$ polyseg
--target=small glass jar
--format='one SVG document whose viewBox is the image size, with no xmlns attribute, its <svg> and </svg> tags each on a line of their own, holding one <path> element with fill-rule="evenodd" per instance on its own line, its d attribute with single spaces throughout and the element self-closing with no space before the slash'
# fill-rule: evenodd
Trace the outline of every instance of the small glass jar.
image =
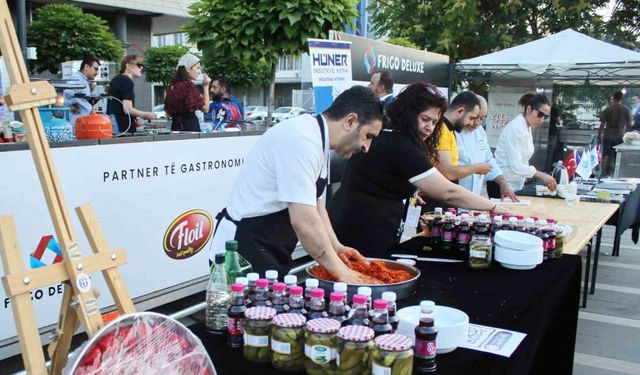
<svg viewBox="0 0 640 375">
<path fill-rule="evenodd" d="M 370 353 L 374 345 L 373 339 L 375 335 L 373 329 L 365 326 L 348 326 L 340 329 L 337 335 L 336 370 L 336 375 L 370 374 L 371 365 L 370 360 Z"/>
<path fill-rule="evenodd" d="M 471 240 L 469 254 L 468 263 L 471 268 L 478 269 L 484 269 L 488 268 L 491 264 L 492 252 L 492 244 L 489 236 L 481 235 L 474 235 Z"/>
<path fill-rule="evenodd" d="M 372 375 L 412 375 L 413 371 L 413 361 L 414 353 L 412 349 L 413 343 L 411 339 L 405 336 L 397 334 L 387 334 L 375 338 L 375 347 L 372 351 L 371 356 L 371 371 Z"/>
<path fill-rule="evenodd" d="M 243 350 L 245 359 L 252 362 L 269 362 L 271 359 L 271 351 L 269 343 L 269 339 L 272 320 L 276 315 L 276 310 L 272 308 L 264 306 L 248 308 L 245 313 L 244 330 L 244 348 Z"/>
<path fill-rule="evenodd" d="M 556 220 L 554 227 L 556 234 L 555 243 L 554 258 L 557 259 L 561 257 L 562 257 L 563 253 L 564 239 L 563 227 L 557 223 L 557 221 Z"/>
<path fill-rule="evenodd" d="M 336 334 L 340 328 L 340 323 L 334 319 L 326 318 L 319 318 L 308 321 L 305 326 L 305 361 L 304 366 L 307 373 L 311 375 L 322 374 L 335 374 L 336 366 Z"/>
<path fill-rule="evenodd" d="M 304 334 L 304 326 L 306 322 L 306 318 L 300 314 L 285 313 L 276 316 L 273 320 L 273 324 L 271 328 L 271 361 L 274 368 L 284 371 L 299 371 L 303 369 L 305 357 L 304 352 L 305 335 Z"/>
</svg>

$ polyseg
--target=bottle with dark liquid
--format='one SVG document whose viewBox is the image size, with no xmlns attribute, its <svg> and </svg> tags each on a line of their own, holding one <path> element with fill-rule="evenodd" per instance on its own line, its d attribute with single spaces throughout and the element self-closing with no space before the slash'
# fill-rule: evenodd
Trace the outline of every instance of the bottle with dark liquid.
<svg viewBox="0 0 640 375">
<path fill-rule="evenodd" d="M 348 319 L 346 325 L 366 326 L 370 327 L 371 323 L 368 317 L 367 302 L 367 296 L 357 294 L 352 297 L 352 305 L 350 317 Z"/>
<path fill-rule="evenodd" d="M 238 349 L 243 347 L 243 337 L 244 333 L 243 324 L 246 309 L 244 293 L 245 288 L 242 284 L 236 283 L 231 285 L 231 303 L 228 309 L 227 344 L 230 348 Z"/>
<path fill-rule="evenodd" d="M 444 222 L 442 226 L 442 243 L 443 247 L 448 249 L 452 246 L 455 239 L 455 220 L 451 212 L 446 212 Z"/>
<path fill-rule="evenodd" d="M 245 305 L 248 307 L 252 307 L 248 304 L 250 303 L 249 296 L 248 285 L 248 281 L 247 277 L 240 277 L 236 278 L 235 283 L 243 285 L 244 289 L 243 293 L 245 300 Z"/>
<path fill-rule="evenodd" d="M 311 299 L 311 291 L 319 286 L 319 280 L 318 280 L 314 278 L 307 278 L 305 282 L 305 290 L 304 297 L 305 301 L 304 303 L 304 307 L 308 312 L 309 310 L 309 303 Z"/>
<path fill-rule="evenodd" d="M 546 251 L 547 255 L 547 259 L 556 259 L 556 238 L 557 234 L 555 228 L 555 219 L 550 218 L 546 219 L 547 225 L 548 243 Z"/>
<path fill-rule="evenodd" d="M 468 254 L 472 231 L 469 223 L 467 214 L 463 214 L 460 224 L 458 227 L 457 235 L 458 251 Z"/>
<path fill-rule="evenodd" d="M 434 324 L 433 319 L 424 317 L 420 319 L 419 324 L 414 330 L 415 334 L 414 366 L 413 367 L 414 373 L 419 374 L 435 373 L 437 368 L 436 363 L 436 339 L 438 331 Z"/>
<path fill-rule="evenodd" d="M 330 294 L 329 312 L 328 312 L 329 318 L 333 319 L 339 322 L 342 326 L 346 326 L 347 316 L 344 301 L 344 297 L 343 293 L 339 292 L 334 292 Z"/>
<path fill-rule="evenodd" d="M 303 288 L 299 286 L 294 286 L 289 289 L 289 303 L 288 301 L 289 309 L 289 313 L 294 313 L 299 314 L 306 315 L 306 310 L 304 309 L 304 305 Z"/>
<path fill-rule="evenodd" d="M 538 219 L 538 229 L 537 236 L 542 240 L 543 244 L 543 260 L 547 260 L 548 259 L 548 255 L 547 250 L 549 243 L 549 238 L 547 226 L 547 222 L 544 220 L 540 219 L 539 221 Z"/>
<path fill-rule="evenodd" d="M 248 273 L 246 277 L 247 277 L 248 281 L 247 291 L 249 301 L 248 305 L 254 306 L 255 304 L 255 297 L 256 283 L 259 278 L 259 274 L 257 273 Z"/>
<path fill-rule="evenodd" d="M 388 320 L 392 327 L 392 333 L 395 333 L 397 330 L 399 322 L 399 318 L 396 314 L 397 308 L 396 301 L 397 297 L 395 292 L 386 291 L 382 293 L 381 297 L 388 302 Z"/>
<path fill-rule="evenodd" d="M 277 282 L 278 282 L 278 271 L 274 270 L 267 270 L 265 273 L 265 277 L 268 281 L 269 287 L 268 285 L 269 291 L 269 297 L 271 297 L 271 294 L 273 290 L 273 284 Z"/>
<path fill-rule="evenodd" d="M 436 207 L 434 213 L 434 217 L 432 222 L 431 235 L 432 240 L 433 244 L 437 245 L 441 243 L 442 237 L 443 215 L 441 207 Z"/>
<path fill-rule="evenodd" d="M 311 298 L 307 312 L 307 319 L 309 320 L 321 318 L 326 318 L 329 316 L 325 310 L 325 304 L 324 297 L 325 293 L 323 289 L 316 288 L 311 291 Z"/>
<path fill-rule="evenodd" d="M 344 298 L 343 298 L 346 314 L 348 315 L 350 310 L 350 306 L 348 302 L 347 295 L 347 291 L 348 287 L 346 283 L 342 282 L 335 282 L 333 286 L 333 292 L 335 292 L 342 293 Z"/>
<path fill-rule="evenodd" d="M 256 289 L 254 299 L 255 299 L 254 306 L 261 306 L 272 307 L 272 304 L 270 300 L 270 296 L 268 286 L 268 281 L 265 279 L 258 279 L 256 282 Z"/>
<path fill-rule="evenodd" d="M 374 309 L 373 318 L 371 322 L 371 327 L 375 333 L 375 337 L 383 335 L 392 333 L 393 328 L 392 327 L 388 320 L 388 301 L 381 299 L 376 299 L 373 303 Z"/>
<path fill-rule="evenodd" d="M 289 311 L 289 306 L 285 303 L 287 302 L 285 297 L 286 283 L 277 282 L 272 285 L 273 290 L 272 292 L 271 299 L 272 307 L 276 310 L 277 314 L 286 313 Z"/>
</svg>

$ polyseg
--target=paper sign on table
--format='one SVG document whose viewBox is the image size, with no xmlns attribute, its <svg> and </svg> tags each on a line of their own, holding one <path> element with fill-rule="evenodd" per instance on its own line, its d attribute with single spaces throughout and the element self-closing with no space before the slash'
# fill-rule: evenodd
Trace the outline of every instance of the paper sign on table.
<svg viewBox="0 0 640 375">
<path fill-rule="evenodd" d="M 497 328 L 473 324 L 469 324 L 467 341 L 459 346 L 465 348 L 490 353 L 506 357 L 510 357 L 515 350 L 526 336 L 525 334 L 518 332 Z"/>
<path fill-rule="evenodd" d="M 522 199 L 517 202 L 514 202 L 509 199 L 502 200 L 498 198 L 491 198 L 491 201 L 497 204 L 498 205 L 515 205 L 526 206 L 530 206 L 530 201 L 528 200 L 522 200 Z"/>
</svg>

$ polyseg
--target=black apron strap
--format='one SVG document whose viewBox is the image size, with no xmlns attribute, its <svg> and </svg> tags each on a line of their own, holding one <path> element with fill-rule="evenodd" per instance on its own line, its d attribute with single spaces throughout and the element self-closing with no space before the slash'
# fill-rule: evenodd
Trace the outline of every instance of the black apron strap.
<svg viewBox="0 0 640 375">
<path fill-rule="evenodd" d="M 329 160 L 328 156 L 324 154 L 326 145 L 325 132 L 325 125 L 323 119 L 321 115 L 317 115 L 316 119 L 318 122 L 320 129 L 322 144 L 322 151 L 324 156 L 327 161 L 327 177 L 322 179 L 322 170 L 316 182 L 316 197 L 320 198 L 324 193 L 328 184 L 329 164 Z"/>
</svg>

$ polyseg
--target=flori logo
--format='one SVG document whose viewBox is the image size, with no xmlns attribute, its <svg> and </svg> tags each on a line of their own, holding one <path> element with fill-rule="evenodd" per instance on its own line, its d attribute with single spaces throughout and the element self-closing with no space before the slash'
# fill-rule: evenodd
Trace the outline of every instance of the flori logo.
<svg viewBox="0 0 640 375">
<path fill-rule="evenodd" d="M 194 255 L 204 248 L 212 236 L 213 232 L 213 221 L 210 215 L 206 212 L 202 210 L 191 210 L 182 214 L 172 222 L 165 233 L 163 243 L 166 255 L 174 259 L 185 259 Z"/>
</svg>

